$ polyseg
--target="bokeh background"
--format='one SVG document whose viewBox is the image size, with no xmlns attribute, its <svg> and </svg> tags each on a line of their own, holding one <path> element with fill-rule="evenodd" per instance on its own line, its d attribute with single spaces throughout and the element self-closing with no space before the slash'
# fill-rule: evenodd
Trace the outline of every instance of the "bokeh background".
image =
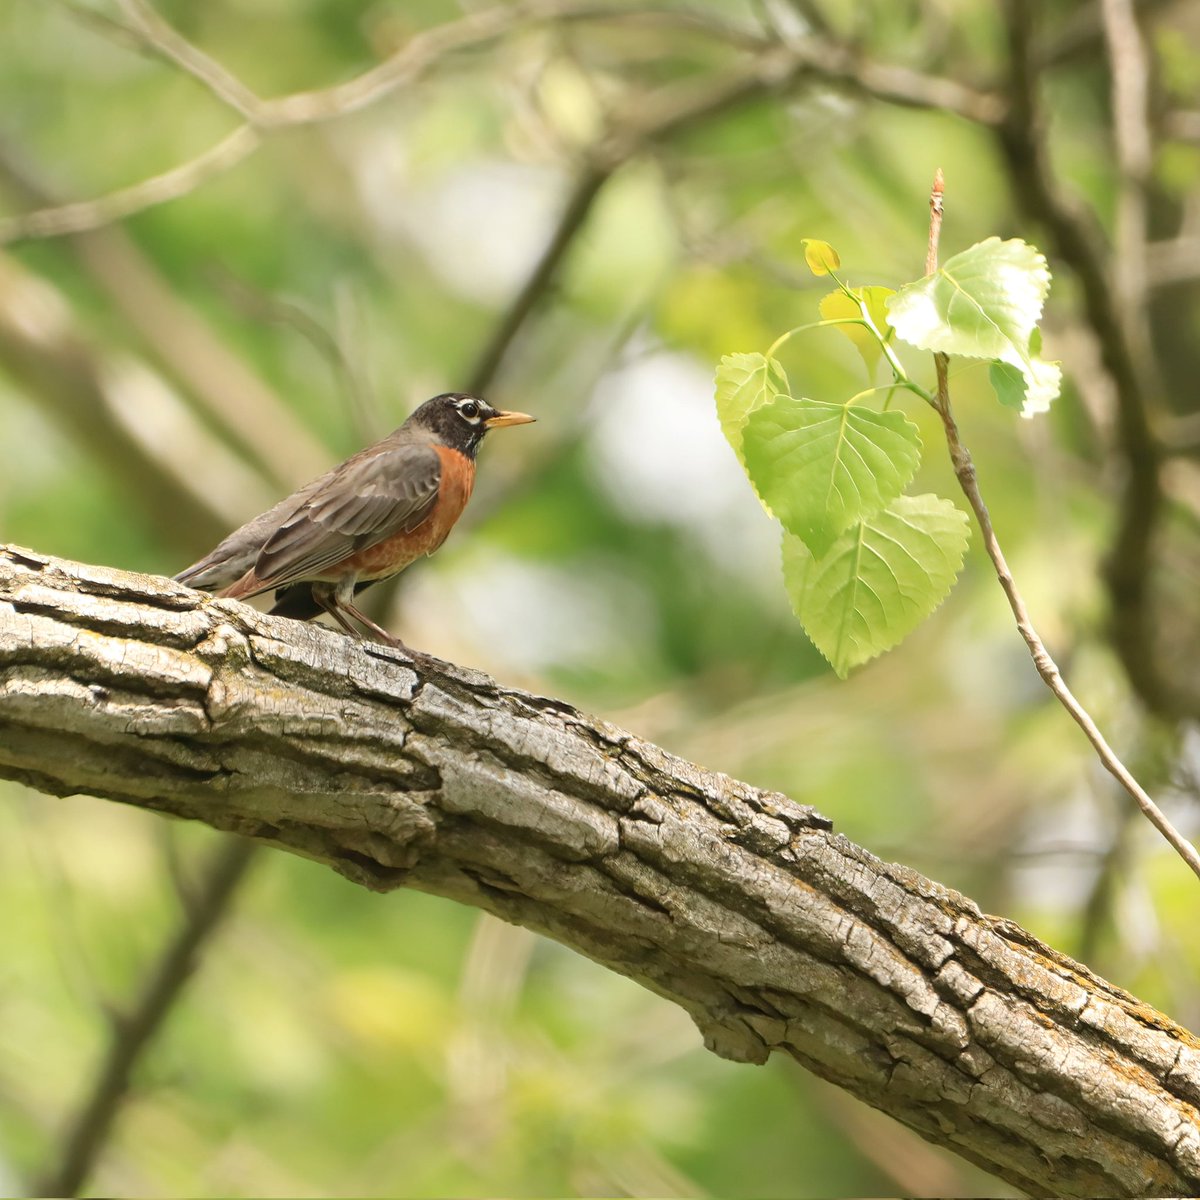
<svg viewBox="0 0 1200 1200">
<path fill-rule="evenodd" d="M 775 0 L 509 5 L 492 0 L 6 0 L 0 22 L 0 539 L 81 560 L 170 575 L 285 492 L 394 426 L 426 396 L 472 386 L 539 423 L 489 438 L 469 519 L 437 555 L 380 596 L 376 614 L 410 643 L 597 712 L 686 757 L 816 805 L 856 842 L 967 892 L 1194 1028 L 1200 1020 L 1196 882 L 1132 812 L 1035 675 L 976 536 L 957 589 L 900 649 L 838 683 L 790 614 L 780 579 L 777 530 L 756 502 L 714 419 L 711 372 L 721 353 L 765 349 L 782 330 L 811 319 L 826 287 L 803 269 L 803 236 L 837 245 L 849 282 L 897 285 L 921 274 L 933 169 L 947 176 L 946 256 L 990 234 L 1025 237 L 1047 251 L 1056 278 L 1044 327 L 1068 382 L 1051 415 L 1026 423 L 995 404 L 983 368 L 955 365 L 953 398 L 1001 539 L 1043 635 L 1101 725 L 1183 830 L 1197 833 L 1196 647 L 1200 641 L 1200 404 L 1196 393 L 1200 236 L 1200 4 L 1149 0 Z M 257 854 L 90 1164 L 84 1190 L 120 1195 L 1003 1194 L 1004 1187 L 782 1060 L 754 1070 L 708 1056 L 686 1017 L 651 994 L 525 931 L 421 894 L 370 895 L 300 858 Z M 67 1136 L 127 1012 L 187 918 L 223 841 L 212 833 L 87 798 L 58 800 L 0 783 L 0 1193 L 28 1191 L 56 1178 Z M 784 362 L 805 395 L 837 400 L 866 385 L 855 353 L 834 334 L 791 341 Z M 255 100 L 334 87 L 391 60 L 403 69 L 358 107 L 337 91 L 269 113 Z M 959 497 L 933 415 L 909 405 L 927 446 L 919 489 Z M 1153 512 L 1143 534 L 1122 540 L 1134 479 L 1149 480 Z M 1124 565 L 1144 587 L 1133 610 L 1113 583 Z M 1139 411 L 1160 457 L 1138 460 Z M 1053 204 L 1087 233 L 1082 254 Z M 247 111 L 276 123 L 238 134 Z"/>
</svg>

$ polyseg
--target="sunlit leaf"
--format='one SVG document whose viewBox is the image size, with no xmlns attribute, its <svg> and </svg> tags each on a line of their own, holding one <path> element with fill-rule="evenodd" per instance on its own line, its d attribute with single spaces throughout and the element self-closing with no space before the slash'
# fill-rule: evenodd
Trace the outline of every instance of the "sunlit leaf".
<svg viewBox="0 0 1200 1200">
<path fill-rule="evenodd" d="M 892 334 L 885 302 L 894 294 L 892 289 L 879 286 L 867 286 L 850 290 L 853 294 L 864 302 L 871 320 L 882 337 L 887 338 Z M 879 341 L 871 331 L 860 325 L 847 324 L 835 327 L 851 341 L 864 360 L 868 373 L 873 373 L 882 353 Z M 823 319 L 830 320 L 862 317 L 861 309 L 855 299 L 840 290 L 834 290 L 821 299 L 818 309 Z"/>
<path fill-rule="evenodd" d="M 749 414 L 781 393 L 787 394 L 788 382 L 782 366 L 775 360 L 758 353 L 740 353 L 724 356 L 719 363 L 716 374 L 716 401 L 718 417 L 724 434 L 744 465 L 743 442 L 743 427 Z"/>
<path fill-rule="evenodd" d="M 829 243 L 814 239 L 804 239 L 803 243 L 806 263 L 814 276 L 822 276 L 840 268 L 840 258 L 835 250 Z"/>
<path fill-rule="evenodd" d="M 1046 410 L 1061 388 L 1060 367 L 1037 357 L 1040 343 L 1032 340 L 1050 284 L 1050 274 L 1044 255 L 1021 240 L 1002 241 L 993 236 L 948 260 L 937 272 L 900 289 L 889 303 L 889 320 L 899 336 L 919 348 L 957 355 L 998 360 L 1019 370 L 1025 379 L 1025 396 L 1021 411 L 1025 417 Z"/>
<path fill-rule="evenodd" d="M 969 537 L 967 517 L 948 500 L 934 495 L 900 496 L 882 511 L 848 529 L 820 560 L 814 557 L 804 542 L 785 531 L 783 538 L 783 570 L 790 601 L 808 636 L 843 679 L 852 668 L 895 646 L 943 602 L 960 570 Z"/>
<path fill-rule="evenodd" d="M 752 411 L 743 431 L 744 462 L 760 496 L 789 531 L 800 538 L 820 557 L 843 531 L 886 505 L 903 491 L 919 465 L 921 444 L 918 428 L 899 411 L 881 412 L 859 406 L 780 396 Z"/>
</svg>

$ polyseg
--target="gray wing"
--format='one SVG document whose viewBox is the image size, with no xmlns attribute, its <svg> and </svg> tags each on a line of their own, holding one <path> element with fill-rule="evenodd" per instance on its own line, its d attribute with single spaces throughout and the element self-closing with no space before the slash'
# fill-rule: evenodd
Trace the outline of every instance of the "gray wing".
<svg viewBox="0 0 1200 1200">
<path fill-rule="evenodd" d="M 437 499 L 442 463 L 433 446 L 406 444 L 352 459 L 336 471 L 264 541 L 253 570 L 264 589 L 312 579 L 357 551 L 365 549 L 399 533 L 413 530 L 429 516 Z"/>
<path fill-rule="evenodd" d="M 202 590 L 217 590 L 231 585 L 253 567 L 265 542 L 288 518 L 316 492 L 325 486 L 338 473 L 335 468 L 232 532 L 207 555 L 175 576 L 176 580 Z"/>
</svg>

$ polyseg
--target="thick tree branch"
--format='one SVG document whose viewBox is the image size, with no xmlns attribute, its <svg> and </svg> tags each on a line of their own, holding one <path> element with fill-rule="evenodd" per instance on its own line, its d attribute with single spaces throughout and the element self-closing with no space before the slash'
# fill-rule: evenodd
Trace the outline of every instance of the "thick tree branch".
<svg viewBox="0 0 1200 1200">
<path fill-rule="evenodd" d="M 0 774 L 54 794 L 87 792 L 253 836 L 306 855 L 373 889 L 410 886 L 459 900 L 549 935 L 683 1006 L 717 1054 L 758 1063 L 776 1048 L 935 1141 L 1034 1194 L 1185 1194 L 1200 1188 L 1200 1040 L 1009 923 L 983 914 L 969 900 L 902 867 L 886 864 L 831 832 L 827 820 L 785 798 L 707 771 L 553 700 L 506 689 L 470 670 L 408 660 L 396 652 L 201 596 L 173 583 L 9 550 L 0 553 Z"/>
</svg>

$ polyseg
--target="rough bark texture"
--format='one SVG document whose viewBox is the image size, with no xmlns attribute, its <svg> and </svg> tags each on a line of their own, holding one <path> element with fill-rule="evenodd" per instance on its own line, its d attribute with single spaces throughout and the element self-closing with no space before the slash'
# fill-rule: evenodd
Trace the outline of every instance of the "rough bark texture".
<svg viewBox="0 0 1200 1200">
<path fill-rule="evenodd" d="M 304 854 L 375 890 L 411 886 L 479 907 L 548 935 L 678 1003 L 692 1015 L 711 1050 L 733 1059 L 759 1063 L 777 1049 L 924 1135 L 1035 1195 L 1195 1195 L 1200 1187 L 1200 1040 L 1156 1011 L 962 896 L 847 842 L 814 810 L 698 767 L 555 700 L 510 690 L 473 671 L 431 662 L 205 597 L 172 582 L 56 560 L 11 548 L 0 551 L 0 774 L 53 794 L 84 792 L 200 821 Z"/>
</svg>

